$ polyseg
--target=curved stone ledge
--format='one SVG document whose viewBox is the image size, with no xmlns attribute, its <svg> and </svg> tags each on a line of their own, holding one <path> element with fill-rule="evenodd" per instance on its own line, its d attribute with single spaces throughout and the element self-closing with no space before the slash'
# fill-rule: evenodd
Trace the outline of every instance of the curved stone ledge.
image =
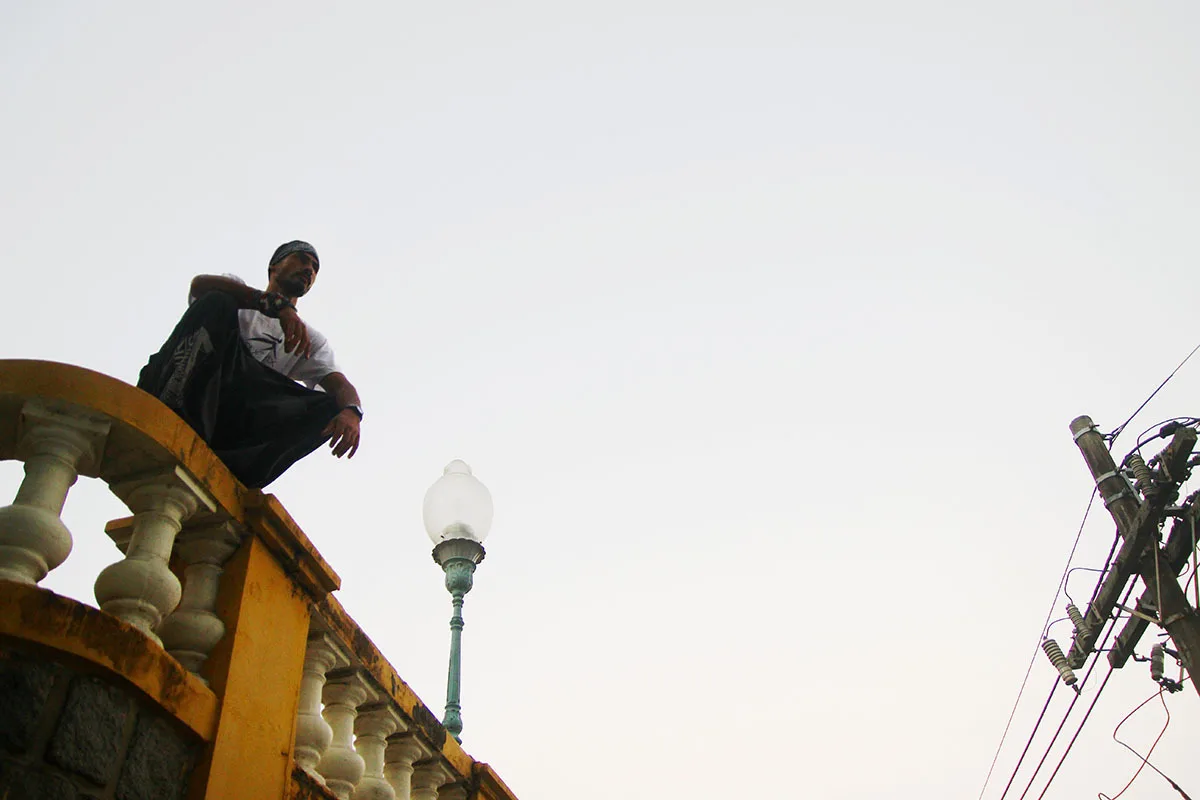
<svg viewBox="0 0 1200 800">
<path fill-rule="evenodd" d="M 52 651 L 77 664 L 82 663 L 103 674 L 131 685 L 206 742 L 213 738 L 219 713 L 219 702 L 215 694 L 198 678 L 189 672 L 140 631 L 101 611 L 44 589 L 8 581 L 0 581 L 0 643 L 7 641 Z"/>
<path fill-rule="evenodd" d="M 112 425 L 99 465 L 83 473 L 114 484 L 134 475 L 181 466 L 207 489 L 224 512 L 239 520 L 244 516 L 244 498 L 251 491 L 240 484 L 211 450 L 185 422 L 153 396 L 110 376 L 76 366 L 48 361 L 26 360 L 0 360 L 0 460 L 15 458 L 20 409 L 26 400 L 38 398 L 52 405 L 61 404 L 110 418 Z"/>
<path fill-rule="evenodd" d="M 215 517 L 232 520 L 259 536 L 294 578 L 315 600 L 340 587 L 340 579 L 275 497 L 244 487 L 187 424 L 156 398 L 113 377 L 72 365 L 49 361 L 0 359 L 0 460 L 18 458 L 16 448 L 22 405 L 35 398 L 66 411 L 105 418 L 112 423 L 99 463 L 81 473 L 118 485 L 138 476 L 182 468 L 216 503 Z M 126 535 L 129 519 L 110 522 L 107 533 L 115 539 Z M 193 518 L 187 525 L 202 523 L 203 519 Z"/>
<path fill-rule="evenodd" d="M 406 792 L 415 769 L 423 791 L 444 784 L 445 797 L 515 800 L 490 766 L 470 758 L 332 595 L 340 579 L 277 498 L 242 486 L 191 428 L 156 398 L 115 378 L 75 366 L 46 361 L 0 360 L 0 460 L 19 458 L 27 464 L 19 498 L 35 489 L 53 497 L 39 501 L 53 512 L 78 474 L 104 480 L 136 516 L 110 521 L 104 529 L 131 561 L 130 548 L 145 550 L 161 540 L 159 560 L 170 556 L 173 572 L 185 575 L 190 596 L 162 625 L 149 618 L 141 630 L 117 618 L 113 601 L 107 613 L 36 587 L 48 563 L 0 580 L 0 647 L 35 655 L 54 669 L 70 668 L 87 680 L 117 686 L 179 733 L 200 741 L 190 797 L 229 797 L 254 785 L 253 796 L 321 800 L 330 796 L 319 775 L 347 780 L 352 769 L 325 770 L 311 762 L 327 748 L 358 760 L 357 776 L 367 794 L 390 785 Z M 87 451 L 47 478 L 37 471 L 55 460 L 27 442 L 60 444 L 46 430 Z M 297 719 L 321 722 L 323 710 L 337 718 L 337 747 L 317 736 L 299 736 Z M 176 504 L 173 530 L 147 529 L 163 512 L 160 494 Z M 212 689 L 153 640 L 160 633 L 169 650 L 212 680 Z M 151 602 L 135 593 L 115 599 L 147 602 L 162 615 L 172 602 Z M 88 425 L 105 433 L 87 440 Z M 196 629 L 209 638 L 196 646 Z M 310 758 L 300 760 L 300 743 Z"/>
</svg>

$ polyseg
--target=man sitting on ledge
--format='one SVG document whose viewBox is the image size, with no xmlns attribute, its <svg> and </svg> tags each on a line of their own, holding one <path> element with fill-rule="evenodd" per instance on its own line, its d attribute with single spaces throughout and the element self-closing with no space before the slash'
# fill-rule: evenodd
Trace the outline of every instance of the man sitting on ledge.
<svg viewBox="0 0 1200 800">
<path fill-rule="evenodd" d="M 321 265 L 314 247 L 301 240 L 280 245 L 269 261 L 267 289 L 259 292 L 234 276 L 197 275 L 191 283 L 189 307 L 165 343 L 140 372 L 137 386 L 161 399 L 200 435 L 242 483 L 255 489 L 267 485 L 298 460 L 328 440 L 334 457 L 353 456 L 358 447 L 363 413 L 357 391 L 337 366 L 327 339 L 299 318 L 295 303 L 311 289 Z"/>
</svg>

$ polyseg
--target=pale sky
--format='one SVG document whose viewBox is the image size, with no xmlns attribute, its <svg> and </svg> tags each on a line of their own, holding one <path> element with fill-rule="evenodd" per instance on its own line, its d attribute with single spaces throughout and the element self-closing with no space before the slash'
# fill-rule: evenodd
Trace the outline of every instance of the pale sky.
<svg viewBox="0 0 1200 800">
<path fill-rule="evenodd" d="M 1200 340 L 1194 309 L 1200 203 L 1199 10 L 1193 2 L 1015 4 L 742 2 L 474 3 L 21 3 L 0 1 L 0 241 L 3 245 L 2 357 L 66 361 L 131 381 L 183 311 L 192 275 L 233 272 L 262 287 L 269 254 L 286 239 L 311 240 L 324 268 L 300 315 L 327 335 L 366 406 L 361 452 L 349 463 L 316 453 L 270 486 L 343 578 L 340 600 L 432 710 L 443 709 L 450 604 L 420 521 L 422 495 L 450 459 L 464 458 L 494 494 L 495 525 L 464 612 L 463 746 L 495 767 L 522 800 L 628 798 L 978 798 L 1092 488 L 1066 426 L 1085 412 L 1107 431 L 1122 422 Z M 1047 798 L 1114 796 L 1140 762 L 1110 738 L 1119 720 L 1155 690 L 1144 664 L 1114 674 Z M 81 479 L 66 503 L 76 551 L 43 585 L 90 603 L 97 572 L 119 556 L 101 528 L 126 510 L 100 483 Z M 1172 721 L 1152 761 L 1193 796 L 1200 796 L 1200 704 L 1191 690 L 1167 698 Z M 1040 655 L 985 798 L 999 798 L 1055 673 Z M 1138 432 L 1171 415 L 1200 415 L 1200 355 L 1132 423 L 1116 449 L 1124 455 Z M 1100 567 L 1114 529 L 1098 505 L 1072 563 Z M 1120 731 L 1136 750 L 1150 746 L 1165 717 L 1152 703 Z M 1148 768 L 1123 798 L 1178 797 Z M 0 490 L 15 492 L 20 466 L 3 463 Z M 1069 588 L 1086 601 L 1093 578 L 1076 572 Z M 1063 742 L 1028 796 L 1037 797 Z"/>
</svg>

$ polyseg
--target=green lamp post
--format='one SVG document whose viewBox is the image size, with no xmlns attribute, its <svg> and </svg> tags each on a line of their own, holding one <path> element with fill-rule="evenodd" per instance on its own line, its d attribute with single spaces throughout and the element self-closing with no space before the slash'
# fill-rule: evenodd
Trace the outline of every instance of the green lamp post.
<svg viewBox="0 0 1200 800">
<path fill-rule="evenodd" d="M 447 684 L 447 696 L 443 725 L 459 742 L 463 724 L 461 714 L 461 640 L 464 623 L 462 609 L 465 595 L 472 587 L 475 568 L 485 557 L 483 543 L 492 523 L 493 507 L 490 492 L 473 474 L 469 466 L 461 460 L 454 460 L 445 467 L 443 476 L 432 485 L 425 495 L 423 506 L 423 519 L 426 530 L 434 544 L 432 556 L 445 573 L 445 586 L 452 596 L 453 612 L 450 623 L 451 643 Z"/>
</svg>

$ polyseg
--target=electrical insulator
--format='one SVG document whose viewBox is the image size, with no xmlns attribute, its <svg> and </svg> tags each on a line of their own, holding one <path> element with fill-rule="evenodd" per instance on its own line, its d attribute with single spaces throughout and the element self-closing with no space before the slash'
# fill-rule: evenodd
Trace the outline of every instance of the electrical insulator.
<svg viewBox="0 0 1200 800">
<path fill-rule="evenodd" d="M 1164 647 L 1160 644 L 1156 644 L 1152 646 L 1150 660 L 1150 666 L 1151 676 L 1154 681 L 1159 682 L 1163 679 L 1164 669 Z"/>
<path fill-rule="evenodd" d="M 1077 682 L 1077 678 L 1073 671 L 1068 664 L 1066 658 L 1058 644 L 1052 639 L 1043 639 L 1041 644 L 1042 648 L 1058 671 L 1064 683 L 1069 686 L 1073 685 Z"/>
<path fill-rule="evenodd" d="M 1140 454 L 1134 453 L 1128 457 L 1127 462 L 1131 467 L 1135 477 L 1135 488 L 1144 494 L 1149 488 L 1153 486 L 1153 474 Z"/>
<path fill-rule="evenodd" d="M 1084 630 L 1084 618 L 1077 606 L 1069 602 L 1066 607 L 1067 614 L 1075 629 L 1076 638 Z"/>
</svg>

